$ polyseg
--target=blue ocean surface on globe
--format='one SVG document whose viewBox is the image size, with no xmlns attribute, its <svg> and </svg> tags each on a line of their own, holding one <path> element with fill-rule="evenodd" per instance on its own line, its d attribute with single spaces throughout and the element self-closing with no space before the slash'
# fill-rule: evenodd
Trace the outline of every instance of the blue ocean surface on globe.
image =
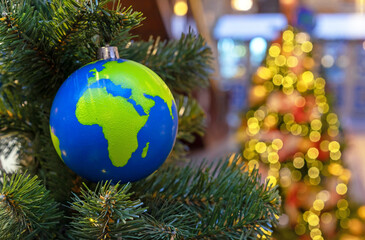
<svg viewBox="0 0 365 240">
<path fill-rule="evenodd" d="M 174 145 L 177 132 L 178 120 L 176 105 L 170 91 L 163 81 L 153 71 L 142 65 L 133 61 L 117 59 L 119 60 L 102 60 L 86 65 L 73 73 L 63 84 L 58 91 L 52 106 L 50 120 L 50 128 L 53 144 L 58 154 L 69 168 L 79 175 L 91 181 L 109 180 L 125 182 L 132 182 L 146 177 L 158 169 L 168 156 Z"/>
</svg>

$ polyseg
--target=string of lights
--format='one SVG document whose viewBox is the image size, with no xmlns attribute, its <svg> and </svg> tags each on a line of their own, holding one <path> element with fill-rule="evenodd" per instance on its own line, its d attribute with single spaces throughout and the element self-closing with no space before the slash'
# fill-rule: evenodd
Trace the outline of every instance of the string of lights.
<svg viewBox="0 0 365 240">
<path fill-rule="evenodd" d="M 250 169 L 256 168 L 263 169 L 267 176 L 267 180 L 274 186 L 279 185 L 282 193 L 284 214 L 279 228 L 292 227 L 297 236 L 307 236 L 314 240 L 331 239 L 337 231 L 327 231 L 338 226 L 344 229 L 348 228 L 350 212 L 349 203 L 347 199 L 348 183 L 351 177 L 351 172 L 343 166 L 342 155 L 344 137 L 341 130 L 338 116 L 333 112 L 325 90 L 326 80 L 316 76 L 315 62 L 312 56 L 313 45 L 308 34 L 290 28 L 283 32 L 280 39 L 271 45 L 263 65 L 259 67 L 253 78 L 252 87 L 249 95 L 250 109 L 244 116 L 244 123 L 239 132 L 240 137 L 244 140 L 243 149 L 243 156 Z"/>
</svg>

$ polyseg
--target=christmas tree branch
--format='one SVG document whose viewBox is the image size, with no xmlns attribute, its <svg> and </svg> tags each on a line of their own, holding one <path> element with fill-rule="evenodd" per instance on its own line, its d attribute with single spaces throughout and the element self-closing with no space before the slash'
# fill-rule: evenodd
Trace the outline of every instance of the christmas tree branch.
<svg viewBox="0 0 365 240">
<path fill-rule="evenodd" d="M 85 184 L 81 191 L 81 196 L 74 195 L 71 207 L 75 212 L 75 213 L 70 224 L 71 226 L 70 234 L 77 239 L 108 239 L 127 238 L 131 231 L 139 231 L 141 219 L 139 221 L 140 215 L 146 210 L 140 206 L 143 204 L 138 200 L 130 200 L 131 193 L 128 193 L 130 185 L 124 185 L 122 186 L 118 184 L 111 186 L 109 181 L 105 183 L 99 183 L 94 191 L 90 190 Z"/>
<path fill-rule="evenodd" d="M 248 235 L 255 237 L 258 235 L 265 236 L 269 234 L 265 229 L 269 229 L 277 223 L 277 217 L 279 213 L 280 199 L 277 189 L 260 183 L 260 178 L 256 169 L 250 174 L 242 170 L 242 166 L 236 164 L 238 159 L 236 157 L 232 164 L 228 163 L 228 159 L 223 160 L 216 166 L 204 164 L 198 167 L 188 166 L 184 168 L 176 167 L 169 167 L 134 185 L 134 189 L 144 202 L 148 208 L 151 205 L 148 202 L 156 198 L 181 204 L 192 213 L 189 215 L 195 214 L 196 218 L 194 236 L 214 236 L 222 239 L 226 236 L 235 235 L 239 240 L 239 236 Z"/>
<path fill-rule="evenodd" d="M 191 32 L 188 34 L 183 34 L 180 40 L 165 42 L 167 41 L 161 42 L 158 40 L 151 40 L 147 42 L 134 42 L 126 47 L 120 49 L 120 55 L 127 58 L 131 59 L 146 65 L 158 74 L 166 83 L 172 91 L 180 93 L 189 93 L 194 89 L 209 86 L 208 76 L 211 72 L 211 68 L 210 64 L 211 60 L 211 50 L 206 44 L 201 36 L 196 36 Z"/>
<path fill-rule="evenodd" d="M 56 231 L 61 214 L 58 209 L 59 205 L 50 196 L 50 192 L 43 187 L 37 177 L 31 178 L 25 174 L 14 174 L 10 179 L 5 175 L 1 184 L 0 182 L 1 191 L 0 194 L 0 239 L 51 239 L 56 236 Z"/>
<path fill-rule="evenodd" d="M 186 155 L 189 149 L 187 144 L 194 142 L 196 136 L 203 136 L 205 129 L 205 116 L 204 112 L 199 105 L 194 99 L 181 95 L 177 95 L 176 100 L 179 121 L 178 123 L 178 129 L 179 129 L 173 151 L 171 155 L 172 159 L 183 159 Z"/>
</svg>

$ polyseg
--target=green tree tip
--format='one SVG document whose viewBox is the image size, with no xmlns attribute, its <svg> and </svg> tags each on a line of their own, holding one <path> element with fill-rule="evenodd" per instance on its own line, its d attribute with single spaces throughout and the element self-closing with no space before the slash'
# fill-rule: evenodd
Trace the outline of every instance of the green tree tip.
<svg viewBox="0 0 365 240">
<path fill-rule="evenodd" d="M 71 208 L 75 213 L 70 224 L 71 229 L 69 233 L 77 239 L 115 239 L 119 237 L 125 237 L 126 234 L 129 234 L 132 229 L 138 228 L 141 214 L 147 210 L 141 207 L 143 203 L 139 200 L 131 200 L 132 193 L 128 193 L 131 184 L 122 185 L 118 184 L 112 186 L 110 181 L 104 183 L 99 183 L 94 191 L 90 189 L 84 183 L 84 187 L 81 189 L 80 196 L 75 195 L 72 199 Z"/>
<path fill-rule="evenodd" d="M 54 201 L 50 196 L 50 192 L 43 186 L 36 176 L 30 177 L 27 173 L 21 174 L 17 173 L 9 177 L 5 174 L 0 185 L 0 206 L 0 239 L 32 239 L 36 238 L 45 239 L 51 239 L 55 234 L 59 220 L 62 214 L 59 210 L 59 204 Z"/>
</svg>

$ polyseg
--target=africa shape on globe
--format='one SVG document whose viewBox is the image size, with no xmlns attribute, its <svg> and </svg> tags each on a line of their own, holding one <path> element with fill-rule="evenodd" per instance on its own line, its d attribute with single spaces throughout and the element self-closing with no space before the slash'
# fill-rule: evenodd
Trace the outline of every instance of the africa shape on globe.
<svg viewBox="0 0 365 240">
<path fill-rule="evenodd" d="M 86 65 L 73 73 L 63 84 L 58 91 L 52 106 L 50 120 L 50 126 L 52 141 L 58 154 L 69 168 L 81 176 L 92 181 L 106 180 L 110 179 L 123 182 L 135 181 L 145 177 L 152 173 L 163 163 L 171 151 L 175 141 L 178 123 L 176 106 L 171 92 L 158 75 L 148 68 L 134 61 L 118 59 L 119 60 L 101 60 Z"/>
</svg>

